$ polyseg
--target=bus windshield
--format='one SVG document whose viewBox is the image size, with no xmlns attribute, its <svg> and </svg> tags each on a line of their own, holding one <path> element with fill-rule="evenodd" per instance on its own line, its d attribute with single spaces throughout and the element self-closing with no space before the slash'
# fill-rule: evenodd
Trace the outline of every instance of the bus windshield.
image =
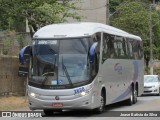
<svg viewBox="0 0 160 120">
<path fill-rule="evenodd" d="M 53 85 L 51 86 L 58 85 L 73 85 L 77 83 L 82 83 L 88 81 L 90 76 L 89 75 L 90 69 L 88 53 L 89 49 L 89 38 L 75 38 L 73 39 L 52 40 L 34 40 L 33 43 L 33 59 L 32 76 L 31 81 L 43 85 Z"/>
</svg>

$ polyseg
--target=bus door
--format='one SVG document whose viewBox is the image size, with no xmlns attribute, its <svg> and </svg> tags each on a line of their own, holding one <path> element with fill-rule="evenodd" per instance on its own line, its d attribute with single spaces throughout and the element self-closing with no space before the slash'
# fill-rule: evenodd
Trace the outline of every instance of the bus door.
<svg viewBox="0 0 160 120">
<path fill-rule="evenodd" d="M 93 36 L 93 41 L 95 42 L 91 45 L 89 53 L 90 55 L 90 60 L 91 72 L 91 76 L 90 74 L 92 81 L 93 79 L 95 80 L 94 85 L 94 92 L 97 93 L 97 97 L 95 97 L 95 101 L 99 101 L 100 104 L 100 96 L 98 95 L 101 95 L 101 87 L 103 83 L 102 78 L 101 80 L 101 75 L 98 73 L 100 73 L 99 69 L 100 71 L 99 67 L 100 55 L 100 51 L 101 37 L 101 33 L 98 34 L 98 32 L 95 36 L 97 37 L 95 39 Z"/>
</svg>

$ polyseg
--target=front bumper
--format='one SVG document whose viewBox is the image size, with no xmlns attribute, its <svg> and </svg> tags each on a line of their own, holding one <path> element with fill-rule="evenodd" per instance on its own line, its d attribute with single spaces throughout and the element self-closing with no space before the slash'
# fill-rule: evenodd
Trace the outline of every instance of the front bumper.
<svg viewBox="0 0 160 120">
<path fill-rule="evenodd" d="M 144 88 L 144 90 L 143 95 L 152 94 L 159 94 L 159 87 L 147 87 L 149 88 Z"/>
<path fill-rule="evenodd" d="M 89 94 L 88 94 L 84 96 L 80 97 L 80 96 L 74 99 L 72 99 L 70 98 L 74 96 L 59 96 L 59 97 L 64 99 L 60 100 L 62 99 L 58 100 L 54 100 L 55 96 L 35 97 L 30 96 L 28 97 L 29 101 L 29 107 L 31 110 L 44 109 L 62 110 L 66 110 L 79 109 L 92 109 L 97 105 L 95 104 L 99 102 L 95 102 L 95 96 L 91 93 Z M 54 108 L 53 103 L 61 103 L 64 105 L 61 107 L 55 107 Z M 51 99 L 52 97 L 53 99 L 53 100 Z"/>
</svg>

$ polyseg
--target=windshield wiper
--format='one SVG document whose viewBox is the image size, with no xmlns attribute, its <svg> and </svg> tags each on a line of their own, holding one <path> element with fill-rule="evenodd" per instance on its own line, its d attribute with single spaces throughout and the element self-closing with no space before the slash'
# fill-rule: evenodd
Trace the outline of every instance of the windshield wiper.
<svg viewBox="0 0 160 120">
<path fill-rule="evenodd" d="M 73 85 L 72 81 L 71 80 L 70 76 L 66 67 L 64 64 L 63 59 L 63 55 L 62 57 L 62 67 L 65 73 L 70 84 Z"/>
</svg>

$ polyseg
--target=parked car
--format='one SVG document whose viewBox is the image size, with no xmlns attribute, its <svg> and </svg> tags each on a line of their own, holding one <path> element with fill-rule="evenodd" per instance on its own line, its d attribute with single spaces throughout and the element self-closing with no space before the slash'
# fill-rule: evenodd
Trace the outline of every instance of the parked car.
<svg viewBox="0 0 160 120">
<path fill-rule="evenodd" d="M 160 95 L 160 79 L 158 75 L 144 75 L 144 90 L 143 95 L 149 94 Z"/>
<path fill-rule="evenodd" d="M 160 79 L 158 75 L 144 75 L 144 90 L 143 95 L 150 94 L 160 95 Z"/>
</svg>

